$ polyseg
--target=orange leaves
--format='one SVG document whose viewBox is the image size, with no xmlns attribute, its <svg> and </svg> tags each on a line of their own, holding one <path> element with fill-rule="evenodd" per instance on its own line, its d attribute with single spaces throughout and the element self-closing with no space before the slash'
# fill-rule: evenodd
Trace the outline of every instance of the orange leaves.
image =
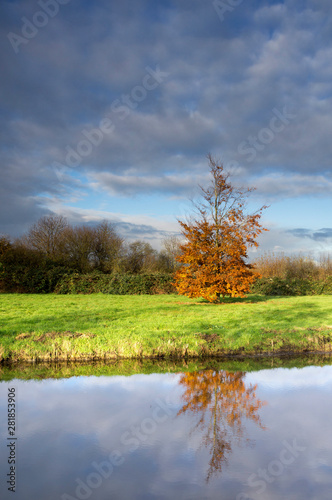
<svg viewBox="0 0 332 500">
<path fill-rule="evenodd" d="M 204 221 L 196 224 L 195 229 L 183 226 L 183 234 L 188 242 L 182 246 L 182 253 L 178 260 L 183 264 L 175 275 L 175 285 L 179 293 L 192 297 L 200 296 L 212 302 L 217 300 L 220 295 L 240 296 L 249 291 L 251 283 L 256 279 L 251 270 L 251 266 L 245 262 L 247 248 L 242 236 L 225 221 L 217 227 L 213 224 Z"/>
<path fill-rule="evenodd" d="M 243 441 L 246 434 L 246 421 L 249 420 L 264 429 L 260 420 L 259 411 L 266 403 L 256 398 L 256 386 L 246 385 L 244 380 L 245 372 L 232 373 L 227 371 L 204 370 L 204 371 L 185 373 L 181 375 L 180 384 L 184 390 L 182 397 L 183 405 L 178 415 L 190 412 L 196 416 L 198 421 L 196 428 L 200 428 L 203 434 L 202 442 L 209 450 L 210 456 L 209 469 L 207 475 L 207 482 L 213 474 L 222 470 L 222 465 L 227 462 L 228 457 L 233 448 L 234 444 L 239 444 Z"/>
<path fill-rule="evenodd" d="M 240 189 L 234 188 L 229 181 L 229 174 L 225 173 L 222 165 L 218 165 L 209 154 L 209 159 L 212 182 L 210 187 L 202 190 L 202 203 L 194 205 L 201 218 L 190 223 L 179 221 L 186 241 L 181 247 L 182 254 L 177 259 L 182 264 L 175 276 L 175 286 L 178 293 L 191 297 L 201 297 L 211 302 L 219 301 L 220 296 L 229 295 L 233 297 L 242 296 L 249 291 L 251 285 L 257 277 L 252 270 L 252 266 L 246 262 L 247 256 L 247 248 L 251 246 L 257 246 L 256 238 L 264 230 L 259 223 L 262 212 L 267 207 L 263 206 L 258 212 L 248 215 L 244 214 L 245 198 L 254 188 Z"/>
</svg>

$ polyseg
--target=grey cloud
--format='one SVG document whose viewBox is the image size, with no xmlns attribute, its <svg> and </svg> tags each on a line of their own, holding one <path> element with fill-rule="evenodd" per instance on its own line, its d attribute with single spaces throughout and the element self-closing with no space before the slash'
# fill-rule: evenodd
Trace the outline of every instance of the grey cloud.
<svg viewBox="0 0 332 500">
<path fill-rule="evenodd" d="M 317 230 L 313 230 L 301 228 L 296 228 L 294 229 L 288 230 L 287 232 L 297 237 L 304 238 L 308 238 L 315 241 L 322 241 L 327 240 L 332 238 L 332 228 L 324 228 Z"/>
<path fill-rule="evenodd" d="M 332 228 L 324 228 L 322 229 L 321 229 L 316 232 L 314 232 L 312 236 L 314 240 L 323 240 L 332 238 Z"/>
<path fill-rule="evenodd" d="M 188 186 L 181 177 L 193 171 L 196 176 L 206 168 L 205 154 L 210 151 L 227 161 L 236 160 L 249 176 L 258 177 L 258 186 L 262 192 L 289 197 L 310 194 L 329 194 L 332 181 L 327 173 L 331 167 L 332 145 L 330 138 L 332 107 L 331 98 L 331 36 L 330 3 L 323 0 L 307 2 L 307 8 L 293 1 L 241 3 L 222 24 L 212 5 L 200 1 L 178 0 L 172 3 L 139 1 L 109 2 L 101 0 L 95 4 L 72 1 L 61 7 L 59 14 L 15 55 L 7 38 L 8 31 L 20 32 L 22 15 L 31 19 L 39 4 L 27 1 L 3 2 L 1 6 L 0 36 L 3 41 L 0 124 L 4 145 L 0 166 L 4 193 L 13 193 L 5 198 L 7 211 L 0 229 L 22 225 L 25 219 L 46 211 L 38 196 L 42 193 L 69 195 L 75 183 L 68 171 L 65 178 L 58 178 L 52 167 L 54 161 L 63 162 L 67 146 L 76 147 L 84 129 L 97 127 L 105 116 L 114 120 L 115 130 L 75 169 L 96 179 L 115 177 L 105 184 L 116 194 L 129 195 L 153 190 L 179 196 L 188 194 Z M 147 65 L 154 67 L 158 65 L 171 76 L 152 92 L 123 121 L 109 111 L 112 103 L 141 83 Z M 258 151 L 254 161 L 250 163 L 238 151 L 239 144 L 268 125 L 273 108 L 283 109 L 286 105 L 296 113 L 296 118 L 268 144 Z M 285 186 L 279 175 L 286 172 L 292 175 L 292 187 Z M 278 175 L 272 183 L 265 174 L 267 170 Z M 169 180 L 169 171 L 180 180 Z M 147 178 L 136 183 L 132 176 Z"/>
<path fill-rule="evenodd" d="M 28 230 L 32 223 L 44 215 L 48 215 L 52 212 L 44 207 L 39 205 L 33 197 L 27 197 L 15 195 L 8 193 L 4 195 L 0 192 L 2 207 L 0 213 L 0 234 L 12 237 L 17 237 Z"/>
<path fill-rule="evenodd" d="M 272 171 L 270 174 L 266 174 L 252 179 L 252 183 L 257 189 L 257 194 L 267 197 L 269 202 L 271 202 L 285 198 L 296 198 L 302 196 L 320 196 L 329 195 L 332 190 L 332 179 L 330 174 L 313 175 L 296 173 L 292 172 L 288 173 L 281 173 L 277 174 Z"/>
<path fill-rule="evenodd" d="M 301 237 L 308 237 L 311 233 L 312 232 L 308 229 L 304 228 L 296 228 L 294 229 L 286 231 L 296 236 Z"/>
<path fill-rule="evenodd" d="M 248 253 L 251 261 L 255 261 L 258 257 L 270 252 L 280 253 L 287 255 L 292 255 L 297 254 L 308 255 L 313 258 L 319 260 L 321 253 L 325 254 L 331 252 L 331 241 L 329 238 L 319 239 L 313 239 L 313 233 L 322 231 L 320 229 L 319 231 L 307 228 L 299 228 L 289 229 L 284 227 L 280 227 L 272 224 L 268 232 L 263 233 L 258 237 L 259 249 L 250 249 Z"/>
<path fill-rule="evenodd" d="M 170 174 L 164 175 L 149 175 L 143 176 L 133 175 L 128 172 L 126 175 L 116 175 L 106 172 L 97 173 L 91 176 L 91 186 L 96 189 L 109 191 L 112 195 L 132 196 L 136 194 L 162 193 L 165 195 L 175 197 L 184 197 L 193 196 L 196 190 L 198 184 L 205 184 L 208 178 L 207 175 L 196 175 L 188 170 L 186 172 L 175 175 Z"/>
<path fill-rule="evenodd" d="M 125 239 L 130 241 L 138 239 L 150 240 L 152 242 L 163 239 L 163 238 L 174 234 L 174 232 L 168 231 L 159 230 L 154 227 L 149 225 L 128 223 L 129 222 L 115 222 L 114 226 L 117 230 Z"/>
<path fill-rule="evenodd" d="M 130 175 L 122 176 L 118 176 L 108 173 L 95 174 L 96 182 L 91 183 L 93 186 L 100 189 L 105 189 L 109 191 L 113 194 L 120 194 L 130 196 L 138 192 L 141 194 L 155 192 L 173 193 L 182 192 L 189 187 L 193 188 L 192 184 L 192 180 L 189 176 L 180 178 L 180 176 L 169 176 L 165 177 L 155 176 L 149 176 L 141 177 Z"/>
</svg>

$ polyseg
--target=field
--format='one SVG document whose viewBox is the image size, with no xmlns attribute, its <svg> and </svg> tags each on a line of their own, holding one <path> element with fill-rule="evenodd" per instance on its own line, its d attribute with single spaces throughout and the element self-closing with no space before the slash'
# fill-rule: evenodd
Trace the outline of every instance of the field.
<svg viewBox="0 0 332 500">
<path fill-rule="evenodd" d="M 270 297 L 251 295 L 244 299 L 227 299 L 221 304 L 211 304 L 199 299 L 190 299 L 176 295 L 146 295 L 124 296 L 99 294 L 83 295 L 58 295 L 0 294 L 0 359 L 14 362 L 19 361 L 93 360 L 129 358 L 190 358 L 210 356 L 249 355 L 311 352 L 328 352 L 332 350 L 332 296 Z"/>
</svg>

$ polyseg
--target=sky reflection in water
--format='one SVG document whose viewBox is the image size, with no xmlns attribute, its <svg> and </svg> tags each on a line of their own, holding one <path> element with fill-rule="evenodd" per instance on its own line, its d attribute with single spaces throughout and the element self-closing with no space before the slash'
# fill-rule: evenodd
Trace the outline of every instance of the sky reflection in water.
<svg viewBox="0 0 332 500">
<path fill-rule="evenodd" d="M 332 366 L 295 369 L 278 369 L 247 373 L 242 372 L 208 371 L 177 374 L 163 374 L 105 377 L 74 377 L 69 379 L 32 381 L 15 380 L 0 383 L 1 439 L 0 453 L 1 473 L 1 499 L 13 498 L 17 500 L 122 499 L 148 500 L 153 499 L 205 499 L 248 500 L 311 499 L 330 500 L 332 487 L 331 415 Z M 6 420 L 8 387 L 15 387 L 17 394 L 17 463 L 16 494 L 8 492 L 6 482 L 8 449 Z"/>
</svg>

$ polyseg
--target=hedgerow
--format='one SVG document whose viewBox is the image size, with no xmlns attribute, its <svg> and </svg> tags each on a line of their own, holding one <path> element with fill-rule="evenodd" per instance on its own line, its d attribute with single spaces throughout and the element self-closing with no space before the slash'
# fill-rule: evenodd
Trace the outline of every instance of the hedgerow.
<svg viewBox="0 0 332 500">
<path fill-rule="evenodd" d="M 257 293 L 269 296 L 282 296 L 309 295 L 332 294 L 332 276 L 328 276 L 323 280 L 304 279 L 296 278 L 282 278 L 278 277 L 268 278 L 260 278 L 252 285 L 251 290 L 252 293 Z"/>
<path fill-rule="evenodd" d="M 123 274 L 113 274 L 109 275 L 105 274 L 93 273 L 83 275 L 76 273 L 63 277 L 58 283 L 55 288 L 55 293 L 62 294 L 89 294 L 98 292 L 106 294 L 125 295 L 140 294 L 161 294 L 176 293 L 172 283 L 174 277 L 170 274 L 163 274 L 159 273 L 151 274 L 139 274 L 135 275 Z"/>
<path fill-rule="evenodd" d="M 32 267 L 21 264 L 9 264 L 4 265 L 0 263 L 0 291 L 5 292 L 32 293 L 49 293 L 53 292 L 57 284 L 63 276 L 67 275 L 70 272 L 67 267 L 59 266 L 51 266 L 51 267 L 42 265 L 39 267 Z"/>
</svg>

